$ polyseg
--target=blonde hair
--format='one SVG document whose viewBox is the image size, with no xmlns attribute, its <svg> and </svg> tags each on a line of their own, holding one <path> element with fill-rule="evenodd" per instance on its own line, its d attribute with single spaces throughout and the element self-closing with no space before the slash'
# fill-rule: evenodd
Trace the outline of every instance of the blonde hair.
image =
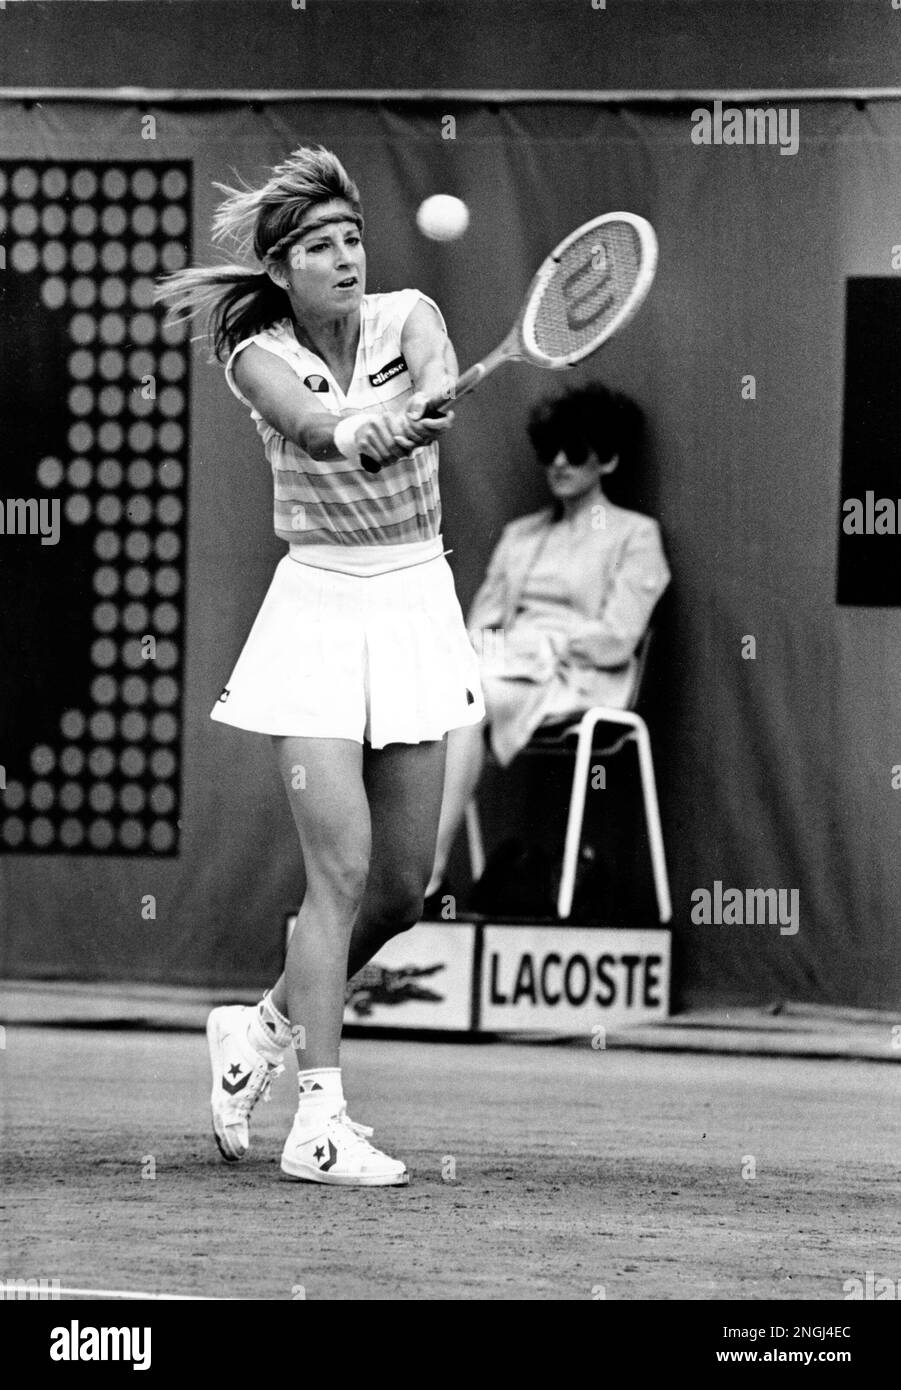
<svg viewBox="0 0 901 1390">
<path fill-rule="evenodd" d="M 272 281 L 266 270 L 253 269 L 242 263 L 252 256 L 263 266 L 281 264 L 300 233 L 300 225 L 308 210 L 317 204 L 339 199 L 348 203 L 361 232 L 364 226 L 359 192 L 338 158 L 322 146 L 303 146 L 271 170 L 271 177 L 258 189 L 243 182 L 241 189 L 217 182 L 213 185 L 226 195 L 215 211 L 212 228 L 212 243 L 238 259 L 216 267 L 189 267 L 158 280 L 154 299 L 167 305 L 166 320 L 170 325 L 205 317 L 204 335 L 210 342 L 214 360 L 226 357 L 237 343 L 291 313 L 287 293 Z"/>
</svg>

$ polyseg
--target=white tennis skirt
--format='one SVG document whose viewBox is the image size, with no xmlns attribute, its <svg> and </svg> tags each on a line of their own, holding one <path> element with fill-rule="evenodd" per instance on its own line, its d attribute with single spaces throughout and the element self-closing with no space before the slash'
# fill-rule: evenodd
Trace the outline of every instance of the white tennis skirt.
<svg viewBox="0 0 901 1390">
<path fill-rule="evenodd" d="M 235 668 L 210 715 L 214 720 L 243 729 L 273 735 L 350 739 L 377 748 L 393 743 L 412 744 L 440 739 L 449 729 L 482 721 L 485 711 L 477 657 L 468 637 L 450 569 L 438 543 L 434 558 L 376 574 L 352 574 L 302 563 L 290 553 L 281 560 Z M 414 548 L 393 546 L 382 549 L 393 560 Z"/>
</svg>

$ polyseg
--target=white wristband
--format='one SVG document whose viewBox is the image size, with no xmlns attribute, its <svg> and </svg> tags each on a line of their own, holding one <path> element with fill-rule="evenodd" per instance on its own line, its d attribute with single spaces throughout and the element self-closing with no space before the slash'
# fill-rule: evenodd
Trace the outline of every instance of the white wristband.
<svg viewBox="0 0 901 1390">
<path fill-rule="evenodd" d="M 356 442 L 357 431 L 376 417 L 371 414 L 349 416 L 341 419 L 335 427 L 333 439 L 336 449 L 347 459 L 355 460 L 359 458 L 359 449 Z"/>
</svg>

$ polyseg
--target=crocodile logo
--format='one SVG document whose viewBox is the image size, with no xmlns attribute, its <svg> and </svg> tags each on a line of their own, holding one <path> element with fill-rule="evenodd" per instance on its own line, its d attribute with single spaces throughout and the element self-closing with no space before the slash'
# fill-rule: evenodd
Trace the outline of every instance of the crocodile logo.
<svg viewBox="0 0 901 1390">
<path fill-rule="evenodd" d="M 369 1017 L 376 1005 L 396 1006 L 414 1001 L 443 1002 L 446 997 L 417 982 L 447 968 L 442 962 L 428 967 L 409 966 L 393 969 L 372 964 L 367 965 L 348 982 L 345 999 L 346 1006 L 358 1017 Z"/>
</svg>

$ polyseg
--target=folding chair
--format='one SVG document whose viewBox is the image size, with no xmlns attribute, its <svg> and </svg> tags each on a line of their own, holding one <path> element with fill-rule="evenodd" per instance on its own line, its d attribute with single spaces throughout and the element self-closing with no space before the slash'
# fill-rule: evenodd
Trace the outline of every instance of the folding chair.
<svg viewBox="0 0 901 1390">
<path fill-rule="evenodd" d="M 633 688 L 626 708 L 594 706 L 578 718 L 544 725 L 533 736 L 523 753 L 565 755 L 576 751 L 557 904 L 557 914 L 560 920 L 567 920 L 571 914 L 589 778 L 593 759 L 612 757 L 631 743 L 636 743 L 659 920 L 665 925 L 672 917 L 671 899 L 649 732 L 645 721 L 636 711 L 645 673 L 652 632 L 649 628 L 639 645 Z M 466 828 L 471 868 L 474 880 L 481 878 L 485 865 L 485 854 L 477 805 L 474 797 L 466 810 Z M 603 724 L 616 725 L 625 730 L 609 743 L 595 744 L 596 729 Z"/>
</svg>

